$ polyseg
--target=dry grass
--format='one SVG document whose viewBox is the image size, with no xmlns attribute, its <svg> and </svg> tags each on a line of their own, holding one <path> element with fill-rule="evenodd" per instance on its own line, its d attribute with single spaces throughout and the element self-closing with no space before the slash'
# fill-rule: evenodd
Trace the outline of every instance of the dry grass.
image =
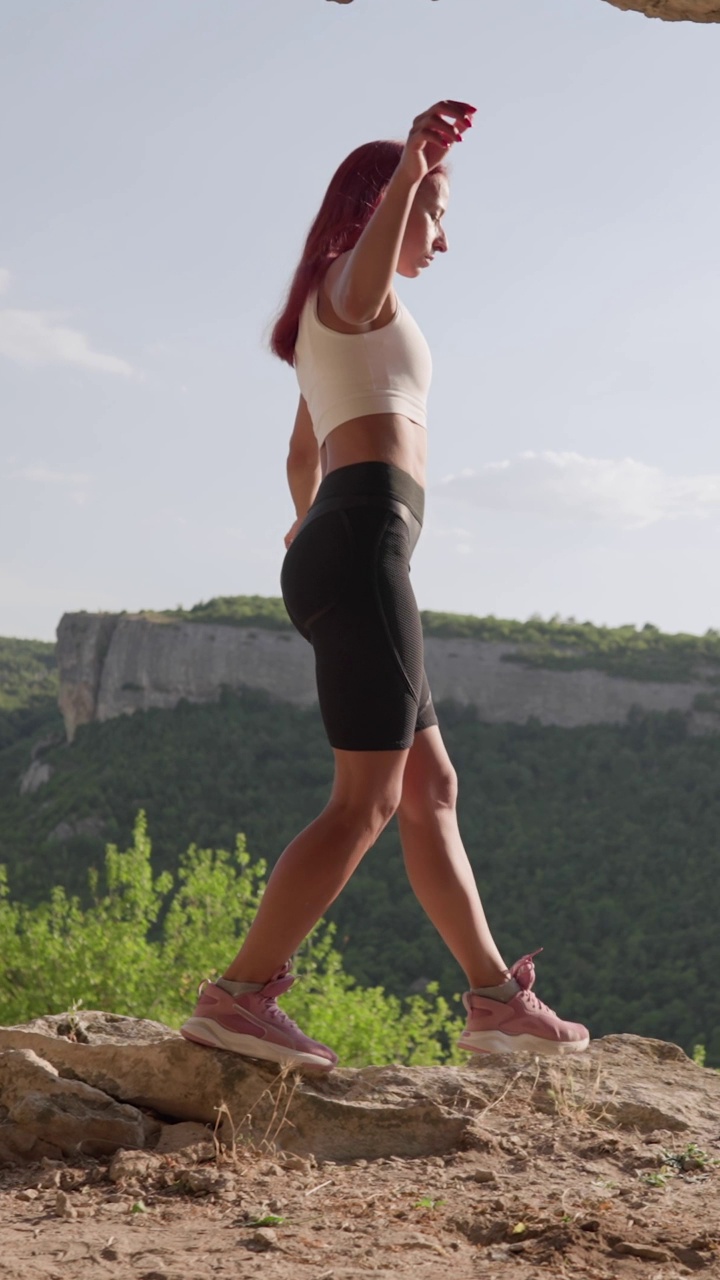
<svg viewBox="0 0 720 1280">
<path fill-rule="evenodd" d="M 253 1105 L 238 1123 L 223 1100 L 215 1109 L 216 1119 L 213 1134 L 217 1162 L 228 1162 L 236 1166 L 250 1158 L 258 1158 L 276 1154 L 280 1135 L 285 1129 L 293 1127 L 288 1114 L 301 1077 L 289 1067 L 281 1070 L 272 1084 L 263 1090 Z"/>
<path fill-rule="evenodd" d="M 546 1067 L 545 1072 L 543 1101 L 550 1104 L 552 1112 L 571 1124 L 583 1126 L 610 1121 L 611 1116 L 610 1107 L 617 1088 L 610 1089 L 599 1065 L 591 1076 L 583 1067 L 552 1061 Z M 537 1081 L 541 1070 L 539 1065 Z"/>
</svg>

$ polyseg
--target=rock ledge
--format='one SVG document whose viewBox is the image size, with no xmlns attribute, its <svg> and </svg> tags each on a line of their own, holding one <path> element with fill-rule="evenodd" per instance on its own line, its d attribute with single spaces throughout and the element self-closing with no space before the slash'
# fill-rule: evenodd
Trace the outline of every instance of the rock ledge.
<svg viewBox="0 0 720 1280">
<path fill-rule="evenodd" d="M 691 1133 L 694 1142 L 716 1130 L 720 1104 L 720 1074 L 696 1066 L 677 1046 L 629 1035 L 609 1036 L 592 1043 L 588 1052 L 573 1061 L 540 1060 L 527 1055 L 476 1058 L 466 1067 L 411 1068 L 397 1065 L 336 1070 L 329 1076 L 278 1072 L 276 1067 L 193 1045 L 160 1023 L 99 1012 L 51 1015 L 19 1027 L 0 1028 L 0 1164 L 84 1155 L 109 1155 L 118 1150 L 171 1150 L 186 1141 L 220 1142 L 336 1161 L 433 1156 L 486 1144 L 485 1114 L 512 1093 L 513 1102 L 541 1114 L 580 1115 L 614 1128 L 640 1132 Z"/>
</svg>

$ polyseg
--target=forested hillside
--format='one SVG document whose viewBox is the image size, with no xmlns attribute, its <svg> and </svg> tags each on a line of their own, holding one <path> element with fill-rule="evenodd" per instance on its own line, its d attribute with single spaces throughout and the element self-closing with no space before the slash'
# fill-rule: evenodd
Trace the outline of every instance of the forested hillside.
<svg viewBox="0 0 720 1280">
<path fill-rule="evenodd" d="M 720 993 L 711 978 L 720 962 L 720 876 L 720 737 L 688 738 L 683 716 L 632 715 L 626 725 L 572 729 L 481 724 L 472 711 L 441 705 L 441 725 L 461 780 L 461 825 L 496 934 L 508 961 L 540 945 L 538 992 L 566 1015 L 587 1021 L 595 1035 L 627 1030 L 677 1041 L 687 1048 L 706 1043 L 709 1063 L 720 1065 Z M 89 864 L 102 868 L 105 842 L 128 843 L 137 810 L 145 809 L 157 867 L 173 869 L 189 843 L 232 849 L 238 832 L 246 833 L 250 855 L 273 862 L 289 838 L 320 809 L 328 793 L 332 762 L 317 712 L 279 705 L 259 693 L 225 696 L 216 704 L 180 706 L 81 727 L 71 748 L 59 742 L 41 754 L 55 772 L 37 791 L 20 796 L 19 779 L 28 766 L 33 744 L 57 731 L 61 720 L 39 675 L 48 654 L 40 647 L 30 663 L 38 676 L 28 703 L 0 708 L 0 862 L 7 866 L 11 895 L 33 902 L 45 897 L 52 882 L 85 894 Z M 462 987 L 462 978 L 407 888 L 394 824 L 364 863 L 332 912 L 346 969 L 364 984 L 379 983 L 397 994 L 434 977 L 448 995 Z"/>
<path fill-rule="evenodd" d="M 51 723 L 56 727 L 61 727 L 62 723 L 56 709 L 58 690 L 58 677 L 55 662 L 55 648 L 54 644 L 38 641 L 0 638 L 0 750 L 36 732 L 41 726 Z"/>
</svg>

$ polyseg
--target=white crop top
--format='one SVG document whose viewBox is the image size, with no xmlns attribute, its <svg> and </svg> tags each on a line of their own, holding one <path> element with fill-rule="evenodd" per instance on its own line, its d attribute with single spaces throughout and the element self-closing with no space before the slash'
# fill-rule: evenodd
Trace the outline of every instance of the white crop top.
<svg viewBox="0 0 720 1280">
<path fill-rule="evenodd" d="M 389 323 L 379 329 L 359 334 L 344 334 L 328 328 L 317 317 L 317 291 L 310 294 L 300 317 L 295 353 L 295 368 L 300 391 L 308 406 L 319 445 L 334 428 L 349 419 L 365 415 L 389 412 L 403 415 L 426 428 L 426 400 L 432 373 L 430 349 L 418 325 L 398 300 L 397 310 Z"/>
</svg>

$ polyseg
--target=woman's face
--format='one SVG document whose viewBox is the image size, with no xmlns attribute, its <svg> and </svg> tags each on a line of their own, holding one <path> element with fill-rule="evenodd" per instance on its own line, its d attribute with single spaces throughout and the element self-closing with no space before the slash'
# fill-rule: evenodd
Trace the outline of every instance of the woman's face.
<svg viewBox="0 0 720 1280">
<path fill-rule="evenodd" d="M 429 266 L 435 253 L 448 251 L 448 242 L 441 222 L 447 207 L 449 196 L 449 185 L 446 177 L 430 174 L 420 183 L 409 215 L 398 261 L 397 272 L 405 277 L 414 278 Z"/>
</svg>

